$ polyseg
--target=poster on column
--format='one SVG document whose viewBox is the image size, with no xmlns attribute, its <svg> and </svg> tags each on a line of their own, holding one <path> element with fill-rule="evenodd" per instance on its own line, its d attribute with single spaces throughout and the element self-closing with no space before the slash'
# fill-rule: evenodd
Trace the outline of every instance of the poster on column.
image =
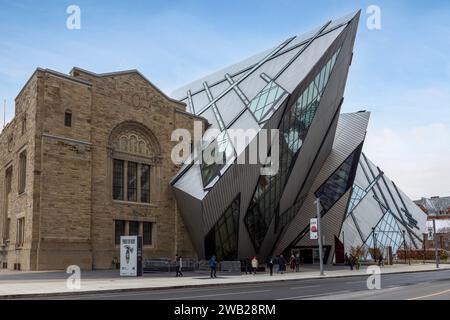
<svg viewBox="0 0 450 320">
<path fill-rule="evenodd" d="M 318 223 L 317 218 L 314 218 L 310 220 L 310 239 L 313 240 L 318 240 Z"/>
<path fill-rule="evenodd" d="M 133 277 L 142 276 L 142 237 L 138 236 L 122 236 L 120 243 L 120 276 L 126 276 Z"/>
</svg>

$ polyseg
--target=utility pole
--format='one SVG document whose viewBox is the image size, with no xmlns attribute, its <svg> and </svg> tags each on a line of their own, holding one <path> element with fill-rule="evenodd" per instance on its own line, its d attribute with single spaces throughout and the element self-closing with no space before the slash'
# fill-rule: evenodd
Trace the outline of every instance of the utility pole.
<svg viewBox="0 0 450 320">
<path fill-rule="evenodd" d="M 438 250 L 438 242 L 436 230 L 436 219 L 433 219 L 433 230 L 434 236 L 433 234 L 434 240 L 435 252 L 436 268 L 438 269 L 440 268 L 439 263 L 440 265 L 440 260 Z"/>
<path fill-rule="evenodd" d="M 323 251 L 322 242 L 321 223 L 321 217 L 320 202 L 320 198 L 317 198 L 316 202 L 317 216 L 318 237 L 319 248 L 320 264 L 320 276 L 325 276 L 324 272 L 323 259 Z"/>
<path fill-rule="evenodd" d="M 405 262 L 405 266 L 407 262 L 407 254 L 406 241 L 405 232 L 407 231 L 403 230 L 402 229 L 403 237 L 404 248 Z"/>
</svg>

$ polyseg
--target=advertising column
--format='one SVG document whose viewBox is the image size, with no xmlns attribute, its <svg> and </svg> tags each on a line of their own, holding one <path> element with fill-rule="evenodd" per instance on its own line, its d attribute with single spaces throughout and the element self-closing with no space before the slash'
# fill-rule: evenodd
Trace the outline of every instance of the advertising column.
<svg viewBox="0 0 450 320">
<path fill-rule="evenodd" d="M 142 236 L 121 236 L 120 255 L 120 276 L 137 277 L 142 276 Z"/>
</svg>

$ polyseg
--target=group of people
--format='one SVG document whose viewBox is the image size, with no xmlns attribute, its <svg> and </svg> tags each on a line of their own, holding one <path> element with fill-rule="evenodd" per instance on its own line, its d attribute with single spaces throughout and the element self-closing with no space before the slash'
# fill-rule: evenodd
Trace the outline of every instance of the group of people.
<svg viewBox="0 0 450 320">
<path fill-rule="evenodd" d="M 344 256 L 344 264 L 350 267 L 350 270 L 354 270 L 354 269 L 356 265 L 358 270 L 360 263 L 359 259 L 352 254 L 352 252 L 349 256 L 346 252 Z M 382 254 L 379 254 L 375 261 L 378 262 L 378 266 L 384 266 L 384 258 Z"/>
<path fill-rule="evenodd" d="M 269 270 L 270 276 L 273 276 L 275 266 L 277 274 L 283 274 L 286 270 L 288 264 L 292 272 L 299 272 L 300 268 L 300 259 L 299 255 L 295 256 L 296 255 L 292 254 L 288 262 L 282 253 L 274 258 L 270 256 L 265 263 Z M 251 259 L 248 257 L 243 260 L 244 266 L 245 274 L 252 274 L 256 275 L 258 271 L 259 266 L 259 262 L 256 256 Z M 210 271 L 210 278 L 217 278 L 217 272 L 218 262 L 216 256 L 212 256 L 208 262 L 208 264 Z M 183 265 L 183 261 L 182 256 L 177 254 L 175 257 L 176 271 L 176 277 L 182 277 L 183 275 L 182 271 Z"/>
<path fill-rule="evenodd" d="M 282 254 L 275 257 L 276 258 L 270 257 L 266 260 L 266 265 L 269 270 L 270 276 L 273 276 L 275 266 L 277 274 L 283 274 L 286 270 L 288 264 L 292 272 L 299 272 L 300 268 L 300 259 L 299 255 L 295 256 L 293 253 L 288 262 Z M 255 255 L 252 260 L 248 257 L 244 259 L 244 269 L 246 274 L 253 273 L 255 276 L 259 266 L 259 263 Z"/>
</svg>

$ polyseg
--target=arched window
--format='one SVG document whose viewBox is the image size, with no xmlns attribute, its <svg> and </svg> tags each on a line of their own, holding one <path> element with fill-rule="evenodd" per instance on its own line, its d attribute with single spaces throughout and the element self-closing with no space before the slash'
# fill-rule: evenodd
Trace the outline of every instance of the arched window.
<svg viewBox="0 0 450 320">
<path fill-rule="evenodd" d="M 151 203 L 151 186 L 152 176 L 155 167 L 159 165 L 161 160 L 161 153 L 159 144 L 153 133 L 146 127 L 138 123 L 131 122 L 127 122 L 120 125 L 114 129 L 110 137 L 109 146 L 111 152 L 112 166 L 112 199 L 118 201 L 145 203 Z"/>
</svg>

